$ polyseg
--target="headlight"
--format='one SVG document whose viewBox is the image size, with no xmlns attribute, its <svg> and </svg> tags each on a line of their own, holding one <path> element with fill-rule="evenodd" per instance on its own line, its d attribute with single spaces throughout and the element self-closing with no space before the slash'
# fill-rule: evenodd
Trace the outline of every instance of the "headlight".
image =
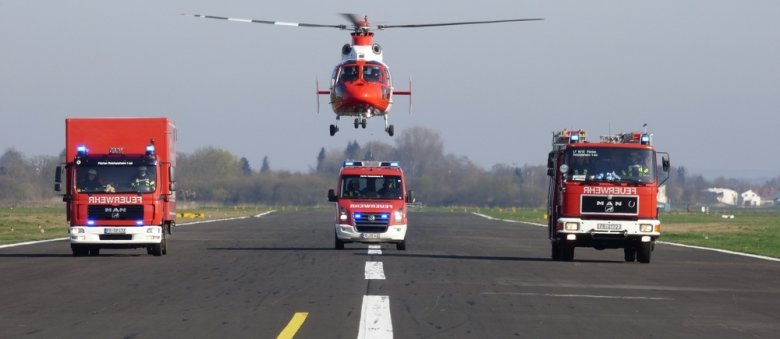
<svg viewBox="0 0 780 339">
<path fill-rule="evenodd" d="M 394 218 L 396 222 L 401 222 L 403 218 L 403 209 L 400 209 L 394 212 Z"/>
<path fill-rule="evenodd" d="M 346 213 L 345 212 L 341 212 L 340 216 L 339 217 L 340 220 L 342 221 L 346 221 L 348 218 Z"/>
<path fill-rule="evenodd" d="M 640 224 L 640 231 L 643 232 L 652 232 L 654 228 L 652 224 Z"/>
<path fill-rule="evenodd" d="M 570 231 L 575 231 L 579 230 L 579 223 L 575 222 L 566 222 L 564 226 L 565 230 Z"/>
</svg>

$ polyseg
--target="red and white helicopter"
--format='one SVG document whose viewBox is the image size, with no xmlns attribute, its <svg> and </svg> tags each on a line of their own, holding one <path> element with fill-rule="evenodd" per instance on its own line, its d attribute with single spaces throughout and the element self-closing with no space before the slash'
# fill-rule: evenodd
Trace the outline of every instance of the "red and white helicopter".
<svg viewBox="0 0 780 339">
<path fill-rule="evenodd" d="M 225 17 L 196 14 L 182 14 L 194 17 L 251 23 L 270 24 L 283 26 L 336 28 L 344 30 L 351 29 L 352 43 L 343 45 L 341 52 L 341 61 L 334 69 L 328 91 L 317 88 L 317 95 L 329 95 L 332 108 L 336 115 L 337 122 L 343 116 L 355 116 L 354 127 L 367 127 L 367 119 L 376 116 L 384 116 L 385 130 L 390 136 L 394 136 L 394 126 L 388 123 L 388 117 L 393 101 L 393 95 L 411 95 L 411 81 L 409 90 L 397 90 L 393 88 L 388 66 L 383 61 L 383 52 L 381 46 L 373 41 L 374 34 L 372 30 L 381 30 L 389 28 L 411 28 L 479 24 L 543 20 L 539 18 L 513 19 L 423 24 L 385 25 L 370 26 L 367 17 L 361 19 L 355 14 L 343 14 L 353 25 L 331 25 L 274 21 Z M 337 124 L 330 124 L 330 135 L 333 136 L 339 130 Z"/>
</svg>

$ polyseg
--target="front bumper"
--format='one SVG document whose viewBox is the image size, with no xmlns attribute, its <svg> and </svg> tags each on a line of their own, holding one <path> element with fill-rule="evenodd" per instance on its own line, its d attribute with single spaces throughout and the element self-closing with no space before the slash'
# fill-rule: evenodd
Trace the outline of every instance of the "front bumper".
<svg viewBox="0 0 780 339">
<path fill-rule="evenodd" d="M 347 242 L 377 243 L 388 242 L 404 242 L 407 229 L 407 225 L 392 225 L 388 226 L 386 231 L 382 232 L 361 232 L 357 231 L 356 227 L 348 224 L 335 224 L 337 239 Z"/>
<path fill-rule="evenodd" d="M 157 244 L 161 243 L 163 235 L 162 227 L 158 226 L 113 226 L 109 227 L 93 226 L 72 226 L 69 230 L 69 237 L 71 244 L 121 245 L 134 245 Z"/>
<path fill-rule="evenodd" d="M 653 219 L 627 220 L 595 220 L 589 219 L 585 220 L 578 218 L 560 218 L 557 224 L 562 226 L 557 230 L 557 239 L 560 240 L 574 242 L 579 246 L 614 247 L 621 247 L 626 242 L 650 242 L 654 241 L 660 237 L 660 221 Z"/>
</svg>

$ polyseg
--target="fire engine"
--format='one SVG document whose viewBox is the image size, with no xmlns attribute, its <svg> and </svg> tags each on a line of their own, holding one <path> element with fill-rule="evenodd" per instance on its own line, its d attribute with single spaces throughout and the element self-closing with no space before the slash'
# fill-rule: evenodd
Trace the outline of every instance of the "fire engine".
<svg viewBox="0 0 780 339">
<path fill-rule="evenodd" d="M 547 173 L 549 177 L 548 204 L 548 228 L 553 260 L 572 261 L 575 247 L 591 247 L 597 250 L 623 248 L 625 262 L 637 261 L 649 264 L 655 241 L 659 238 L 661 230 L 657 201 L 658 188 L 669 178 L 670 161 L 668 153 L 656 151 L 652 143 L 652 135 L 646 131 L 625 133 L 609 136 L 602 136 L 598 142 L 587 142 L 585 130 L 563 130 L 553 134 L 552 149 L 548 156 Z M 661 170 L 666 175 L 659 181 L 657 158 L 661 154 Z"/>
<path fill-rule="evenodd" d="M 175 222 L 175 151 L 176 129 L 174 123 L 166 118 L 68 118 L 66 122 L 66 163 L 55 171 L 55 191 L 63 193 L 69 227 L 71 249 L 74 256 L 97 256 L 102 248 L 146 248 L 148 254 L 159 256 L 167 253 L 167 239 Z"/>
<path fill-rule="evenodd" d="M 337 189 L 329 189 L 328 194 L 329 201 L 336 203 L 335 227 L 335 249 L 343 249 L 345 243 L 355 242 L 362 243 L 395 243 L 397 250 L 406 250 L 407 216 L 407 208 L 406 203 L 414 202 L 414 191 L 407 191 L 404 174 L 398 162 L 392 161 L 345 161 L 340 171 Z"/>
</svg>

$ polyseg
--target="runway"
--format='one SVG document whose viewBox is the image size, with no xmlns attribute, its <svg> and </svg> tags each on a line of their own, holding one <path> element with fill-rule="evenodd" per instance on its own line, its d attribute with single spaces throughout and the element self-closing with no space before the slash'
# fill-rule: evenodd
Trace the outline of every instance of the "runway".
<svg viewBox="0 0 780 339">
<path fill-rule="evenodd" d="M 697 249 L 658 244 L 650 264 L 624 263 L 622 251 L 577 248 L 574 262 L 551 261 L 544 227 L 490 220 L 463 213 L 411 213 L 406 251 L 397 251 L 393 245 L 346 244 L 346 250 L 333 250 L 333 211 L 276 212 L 261 217 L 176 227 L 166 257 L 148 256 L 145 250 L 103 250 L 99 257 L 72 257 L 66 240 L 0 249 L 1 337 L 62 338 L 84 337 L 117 338 L 270 338 L 290 336 L 297 338 L 388 338 L 639 337 L 776 337 L 780 329 L 780 263 Z"/>
</svg>

